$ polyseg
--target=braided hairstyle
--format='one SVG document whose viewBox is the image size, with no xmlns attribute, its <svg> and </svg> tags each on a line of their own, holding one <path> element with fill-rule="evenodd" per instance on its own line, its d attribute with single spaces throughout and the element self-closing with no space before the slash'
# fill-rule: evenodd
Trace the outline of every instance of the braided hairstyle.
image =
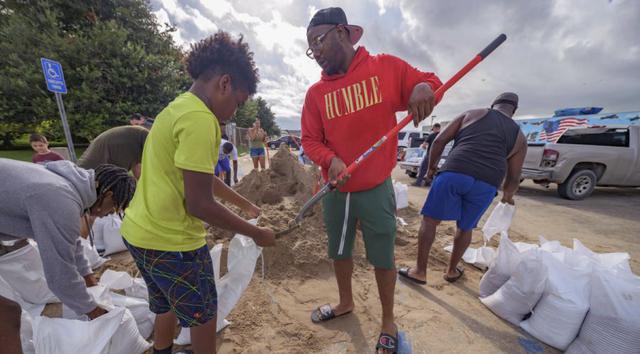
<svg viewBox="0 0 640 354">
<path fill-rule="evenodd" d="M 116 212 L 122 217 L 123 211 L 128 207 L 129 203 L 133 197 L 135 191 L 136 183 L 135 179 L 130 175 L 126 169 L 110 164 L 102 164 L 95 169 L 96 191 L 98 198 L 102 197 L 107 191 L 112 191 L 113 195 L 112 197 L 115 204 Z"/>
</svg>

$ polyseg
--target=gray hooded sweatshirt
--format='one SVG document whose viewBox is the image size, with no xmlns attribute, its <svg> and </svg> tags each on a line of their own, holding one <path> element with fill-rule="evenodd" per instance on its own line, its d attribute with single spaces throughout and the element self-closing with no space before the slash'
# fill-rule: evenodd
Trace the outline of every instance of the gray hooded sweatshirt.
<svg viewBox="0 0 640 354">
<path fill-rule="evenodd" d="M 79 238 L 81 217 L 83 211 L 91 206 L 97 200 L 95 186 L 94 171 L 81 169 L 69 161 L 56 161 L 41 165 L 0 158 L 0 240 L 4 241 L 31 238 L 37 241 L 47 283 L 52 292 L 66 305 L 79 314 L 86 314 L 95 308 L 96 304 L 87 292 L 83 276 L 92 273 L 90 266 L 83 253 Z"/>
</svg>

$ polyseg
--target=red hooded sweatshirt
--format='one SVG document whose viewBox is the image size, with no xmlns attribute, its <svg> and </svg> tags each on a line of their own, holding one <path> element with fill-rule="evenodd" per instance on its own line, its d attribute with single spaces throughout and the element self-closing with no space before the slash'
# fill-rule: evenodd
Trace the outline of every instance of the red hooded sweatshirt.
<svg viewBox="0 0 640 354">
<path fill-rule="evenodd" d="M 397 124 L 395 112 L 407 111 L 409 99 L 414 87 L 419 83 L 427 82 L 434 91 L 443 84 L 435 74 L 420 71 L 399 58 L 385 54 L 371 56 L 364 47 L 359 46 L 346 74 L 329 76 L 322 72 L 321 80 L 310 87 L 306 95 L 302 115 L 302 143 L 304 151 L 312 161 L 321 166 L 324 178 L 328 181 L 328 170 L 333 157 L 338 156 L 346 165 L 350 164 Z M 366 161 L 362 162 L 345 185 L 338 189 L 343 192 L 354 192 L 367 190 L 376 187 L 389 177 L 396 163 L 397 137 L 394 137 L 371 155 Z"/>
</svg>

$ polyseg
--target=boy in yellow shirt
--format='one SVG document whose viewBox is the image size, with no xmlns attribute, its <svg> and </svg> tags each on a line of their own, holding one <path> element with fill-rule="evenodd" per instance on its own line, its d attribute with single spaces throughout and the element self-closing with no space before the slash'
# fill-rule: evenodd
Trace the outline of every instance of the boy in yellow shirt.
<svg viewBox="0 0 640 354">
<path fill-rule="evenodd" d="M 148 286 L 150 309 L 157 314 L 154 329 L 154 353 L 162 354 L 171 353 L 176 321 L 183 327 L 190 327 L 193 350 L 197 354 L 215 352 L 217 299 L 212 263 L 205 240 L 204 222 L 231 230 L 251 237 L 262 247 L 275 245 L 274 231 L 252 225 L 216 201 L 212 194 L 237 205 L 253 218 L 258 216 L 260 209 L 233 191 L 214 175 L 214 167 L 217 162 L 221 136 L 219 122 L 229 121 L 238 107 L 257 91 L 258 73 L 248 46 L 242 39 L 234 40 L 226 32 L 220 32 L 193 45 L 186 59 L 186 67 L 194 82 L 189 91 L 179 96 L 158 115 L 145 143 L 142 160 L 142 171 L 136 192 L 125 217 L 121 230 L 127 246 Z"/>
</svg>

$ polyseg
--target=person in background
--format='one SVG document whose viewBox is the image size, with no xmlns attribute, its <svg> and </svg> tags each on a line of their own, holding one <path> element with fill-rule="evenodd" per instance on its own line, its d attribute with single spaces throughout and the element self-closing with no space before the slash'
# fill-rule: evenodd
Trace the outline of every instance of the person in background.
<svg viewBox="0 0 640 354">
<path fill-rule="evenodd" d="M 222 142 L 220 148 L 219 157 L 214 172 L 215 176 L 221 178 L 228 186 L 232 185 L 230 183 L 231 169 L 230 163 L 229 156 L 232 152 L 234 147 L 230 142 Z"/>
<path fill-rule="evenodd" d="M 433 142 L 429 157 L 427 177 L 431 178 L 438 173 L 432 185 L 422 210 L 423 219 L 418 235 L 418 254 L 415 266 L 402 268 L 397 272 L 404 278 L 419 284 L 426 284 L 426 274 L 429 254 L 436 234 L 437 227 L 442 220 L 456 220 L 456 230 L 453 248 L 448 267 L 443 277 L 448 282 L 455 282 L 463 275 L 464 269 L 458 267 L 459 262 L 471 242 L 472 231 L 497 194 L 498 188 L 503 185 L 502 203 L 514 204 L 513 197 L 519 186 L 522 167 L 527 149 L 526 137 L 512 118 L 518 106 L 518 97 L 515 93 L 505 92 L 496 97 L 490 108 L 473 109 L 465 112 L 453 120 Z M 438 164 L 445 145 L 454 139 L 454 145 L 448 155 L 442 168 L 438 171 Z"/>
<path fill-rule="evenodd" d="M 432 132 L 427 138 L 424 143 L 426 144 L 427 148 L 426 154 L 425 154 L 421 163 L 420 170 L 416 180 L 413 186 L 423 186 L 423 180 L 427 171 L 428 167 L 429 154 L 431 150 L 433 143 L 440 132 L 441 126 L 439 123 L 435 123 L 432 127 Z M 428 179 L 424 181 L 426 185 L 430 185 L 431 181 L 432 180 Z"/>
<path fill-rule="evenodd" d="M 141 126 L 147 129 L 151 129 L 154 120 L 153 118 L 147 117 L 139 113 L 134 113 L 131 117 L 129 123 L 130 121 L 130 125 L 135 126 Z"/>
<path fill-rule="evenodd" d="M 135 189 L 135 180 L 124 169 L 111 165 L 101 165 L 95 170 L 85 170 L 66 160 L 50 162 L 44 165 L 37 165 L 24 162 L 0 158 L 0 235 L 0 241 L 18 241 L 12 246 L 14 249 L 26 246 L 29 238 L 37 242 L 47 284 L 53 293 L 67 306 L 78 314 L 86 314 L 91 320 L 107 312 L 100 308 L 85 289 L 98 284 L 85 256 L 79 238 L 83 234 L 81 218 L 85 213 L 93 217 L 102 217 L 114 213 L 121 213 L 127 208 Z"/>
<path fill-rule="evenodd" d="M 227 156 L 231 161 L 232 163 L 233 179 L 233 183 L 236 184 L 238 183 L 238 151 L 235 145 L 230 143 L 229 139 L 227 135 L 223 132 L 221 142 L 221 149 L 226 142 L 231 144 L 233 148 Z M 231 174 L 227 174 L 225 181 L 226 184 L 230 186 L 231 184 Z"/>
<path fill-rule="evenodd" d="M 250 151 L 250 155 L 253 161 L 254 169 L 258 169 L 258 165 L 263 171 L 266 167 L 266 153 L 265 144 L 267 140 L 267 134 L 261 127 L 260 119 L 259 121 L 257 118 L 253 125 L 249 130 L 246 137 L 249 142 Z"/>
<path fill-rule="evenodd" d="M 43 164 L 47 162 L 54 161 L 64 160 L 64 157 L 57 153 L 48 149 L 48 142 L 45 136 L 40 134 L 34 133 L 30 135 L 29 141 L 32 148 L 35 152 L 32 157 L 32 162 L 35 163 Z"/>
<path fill-rule="evenodd" d="M 107 130 L 94 139 L 78 161 L 79 166 L 86 169 L 93 169 L 102 164 L 112 164 L 120 167 L 132 172 L 136 179 L 140 179 L 141 169 L 141 162 L 143 150 L 149 131 L 149 130 L 141 126 L 119 126 Z"/>
</svg>

